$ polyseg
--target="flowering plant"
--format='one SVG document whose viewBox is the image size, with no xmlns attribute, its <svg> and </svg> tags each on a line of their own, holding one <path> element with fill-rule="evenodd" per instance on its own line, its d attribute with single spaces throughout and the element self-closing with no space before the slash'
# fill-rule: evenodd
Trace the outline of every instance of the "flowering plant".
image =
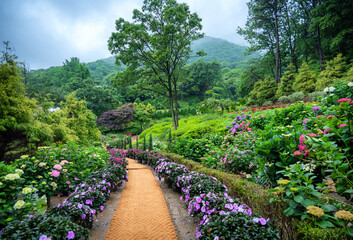
<svg viewBox="0 0 353 240">
<path fill-rule="evenodd" d="M 25 239 L 88 239 L 90 235 L 89 230 L 79 225 L 74 223 L 67 217 L 50 215 L 46 214 L 47 215 L 37 215 L 30 218 L 25 219 L 21 221 L 17 220 L 13 221 L 5 228 L 3 230 L 0 236 L 2 240 Z"/>
<path fill-rule="evenodd" d="M 188 169 L 183 165 L 178 164 L 170 162 L 163 161 L 158 165 L 156 166 L 155 171 L 158 175 L 159 179 L 163 178 L 162 177 L 169 180 L 173 183 L 176 183 L 178 177 L 188 172 Z"/>
<path fill-rule="evenodd" d="M 240 211 L 233 211 L 227 214 L 215 214 L 208 218 L 205 218 L 203 222 L 199 224 L 196 234 L 196 239 L 205 239 L 209 240 L 222 239 L 279 239 L 279 232 L 277 228 L 270 224 L 268 224 L 268 220 L 256 215 L 252 217 L 245 213 Z"/>
<path fill-rule="evenodd" d="M 93 219 L 96 214 L 97 211 L 89 206 L 82 203 L 81 203 L 65 201 L 61 204 L 59 203 L 56 207 L 52 208 L 48 214 L 51 216 L 53 215 L 57 216 L 61 216 L 68 217 L 73 222 L 84 227 L 88 228 L 92 227 L 92 225 Z M 105 203 L 101 206 L 103 210 L 106 204 Z"/>
<path fill-rule="evenodd" d="M 73 193 L 71 193 L 67 199 L 67 201 L 72 202 L 79 203 L 83 203 L 98 211 L 99 211 L 101 206 L 103 206 L 106 201 L 107 197 L 110 193 L 110 189 L 102 187 L 98 184 L 99 185 L 90 185 L 86 183 L 83 183 L 78 185 Z"/>
<path fill-rule="evenodd" d="M 200 196 L 196 196 L 192 198 L 188 205 L 188 213 L 192 216 L 196 216 L 201 219 L 205 215 L 211 215 L 219 213 L 221 211 L 233 211 L 233 210 L 237 211 L 241 208 L 241 211 L 248 212 L 251 216 L 251 209 L 244 204 L 240 204 L 239 200 L 234 200 L 228 196 L 227 192 L 216 194 L 210 192 L 206 194 L 201 194 Z"/>
</svg>

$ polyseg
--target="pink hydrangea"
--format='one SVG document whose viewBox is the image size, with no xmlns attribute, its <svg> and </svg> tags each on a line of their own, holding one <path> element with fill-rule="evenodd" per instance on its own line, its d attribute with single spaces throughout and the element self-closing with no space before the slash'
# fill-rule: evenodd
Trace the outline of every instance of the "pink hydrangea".
<svg viewBox="0 0 353 240">
<path fill-rule="evenodd" d="M 321 117 L 327 118 L 326 117 L 325 115 L 319 115 L 315 118 L 317 119 Z"/>
<path fill-rule="evenodd" d="M 55 177 L 59 177 L 60 176 L 60 172 L 56 170 L 53 170 L 52 172 L 52 176 Z"/>
<path fill-rule="evenodd" d="M 299 149 L 299 151 L 304 151 L 306 147 L 307 146 L 303 144 L 299 144 L 301 145 L 298 145 Z"/>
<path fill-rule="evenodd" d="M 351 102 L 353 100 L 348 98 L 347 98 L 343 98 L 338 100 L 337 99 L 338 103 L 345 102 L 349 102 L 347 101 Z"/>
<path fill-rule="evenodd" d="M 324 130 L 324 134 L 326 134 L 330 131 L 331 131 L 333 130 L 329 128 Z"/>
<path fill-rule="evenodd" d="M 55 164 L 53 168 L 58 170 L 62 170 L 62 166 L 59 164 Z"/>
<path fill-rule="evenodd" d="M 301 145 L 302 144 L 303 144 L 305 140 L 305 134 L 302 134 L 299 139 Z"/>
<path fill-rule="evenodd" d="M 60 163 L 60 165 L 64 165 L 65 164 L 70 162 L 66 160 L 62 160 Z"/>
<path fill-rule="evenodd" d="M 329 115 L 328 117 L 327 115 L 327 119 L 331 119 L 337 116 L 332 115 Z"/>
<path fill-rule="evenodd" d="M 309 154 L 310 150 L 306 150 L 304 154 L 305 159 L 307 156 L 308 158 L 308 152 Z"/>
<path fill-rule="evenodd" d="M 312 137 L 317 137 L 317 134 L 313 133 L 311 133 L 307 136 Z"/>
<path fill-rule="evenodd" d="M 294 156 L 301 156 L 302 154 L 303 153 L 299 151 L 295 151 L 294 154 Z"/>
<path fill-rule="evenodd" d="M 337 127 L 340 128 L 347 126 L 347 124 L 341 124 Z"/>
</svg>

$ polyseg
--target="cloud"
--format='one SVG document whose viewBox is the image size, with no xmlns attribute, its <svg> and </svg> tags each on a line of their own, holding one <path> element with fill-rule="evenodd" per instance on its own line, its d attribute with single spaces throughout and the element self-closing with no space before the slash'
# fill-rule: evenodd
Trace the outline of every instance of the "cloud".
<svg viewBox="0 0 353 240">
<path fill-rule="evenodd" d="M 89 62 L 110 56 L 107 46 L 107 42 L 111 34 L 115 29 L 115 20 L 121 17 L 127 20 L 131 21 L 133 9 L 141 9 L 144 0 L 62 0 L 58 1 L 36 0 L 0 0 L 0 41 L 10 41 L 16 50 L 15 54 L 19 56 L 20 60 L 24 60 L 33 69 L 42 68 L 61 65 L 64 60 L 73 57 L 79 57 L 82 62 Z M 180 2 L 185 2 L 189 5 L 192 12 L 197 12 L 202 19 L 203 31 L 207 35 L 224 39 L 245 46 L 246 42 L 236 32 L 236 27 L 245 25 L 247 13 L 246 0 L 176 0 Z"/>
<path fill-rule="evenodd" d="M 244 27 L 246 22 L 247 14 L 247 4 L 248 0 L 216 0 L 218 1 L 210 0 L 178 0 L 178 2 L 185 2 L 190 6 L 190 10 L 197 13 L 202 18 L 203 30 L 207 35 L 214 37 L 222 38 L 237 44 L 242 45 L 247 45 L 247 43 L 241 36 L 236 33 L 236 29 L 239 27 Z"/>
</svg>

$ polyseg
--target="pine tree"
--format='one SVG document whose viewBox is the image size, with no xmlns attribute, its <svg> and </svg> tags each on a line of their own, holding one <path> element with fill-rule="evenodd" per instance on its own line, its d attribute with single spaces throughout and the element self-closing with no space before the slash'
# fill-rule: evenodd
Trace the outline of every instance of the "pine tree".
<svg viewBox="0 0 353 240">
<path fill-rule="evenodd" d="M 149 151 L 152 151 L 153 149 L 152 135 L 150 132 L 149 141 L 149 148 L 148 146 Z"/>
<path fill-rule="evenodd" d="M 277 86 L 274 80 L 275 79 L 272 79 L 268 76 L 266 76 L 264 80 L 261 80 L 257 82 L 256 83 L 254 87 L 254 88 L 250 94 L 251 97 L 255 104 L 261 104 L 267 101 L 272 101 L 275 99 L 276 89 L 277 91 Z"/>
<path fill-rule="evenodd" d="M 296 74 L 295 66 L 291 63 L 290 64 L 288 67 L 288 71 L 285 72 L 281 79 L 280 83 L 278 84 L 278 88 L 276 92 L 276 98 L 278 98 L 282 96 L 287 96 L 293 93 L 294 91 L 292 87 L 295 80 Z"/>
<path fill-rule="evenodd" d="M 331 86 L 334 82 L 337 79 L 341 79 L 346 71 L 347 66 L 345 60 L 342 55 L 343 54 L 338 54 L 337 57 L 326 63 L 326 68 L 319 74 L 318 79 L 316 83 L 316 91 L 321 91 L 327 87 Z"/>
<path fill-rule="evenodd" d="M 348 82 L 353 82 L 353 66 L 351 67 L 350 67 L 348 71 L 346 73 L 342 79 L 343 81 Z"/>
<path fill-rule="evenodd" d="M 129 145 L 129 149 L 132 149 L 132 140 L 130 135 L 129 134 L 128 141 Z"/>
<path fill-rule="evenodd" d="M 309 69 L 309 67 L 307 63 L 305 61 L 301 66 L 293 84 L 293 87 L 292 87 L 295 92 L 299 92 L 308 93 L 315 91 L 315 73 Z"/>
<path fill-rule="evenodd" d="M 169 144 L 172 144 L 172 137 L 171 128 L 169 129 L 168 140 Z"/>
<path fill-rule="evenodd" d="M 144 134 L 143 145 L 143 151 L 146 151 L 146 138 Z"/>
</svg>

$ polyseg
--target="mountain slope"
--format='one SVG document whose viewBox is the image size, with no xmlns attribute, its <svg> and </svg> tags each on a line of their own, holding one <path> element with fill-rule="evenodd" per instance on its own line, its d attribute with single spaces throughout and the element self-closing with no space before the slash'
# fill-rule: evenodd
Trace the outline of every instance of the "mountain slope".
<svg viewBox="0 0 353 240">
<path fill-rule="evenodd" d="M 193 50 L 192 56 L 187 62 L 188 65 L 198 60 L 203 60 L 209 62 L 214 60 L 220 62 L 222 67 L 237 68 L 241 67 L 246 61 L 252 58 L 258 54 L 253 54 L 249 56 L 245 56 L 246 48 L 245 46 L 240 46 L 222 39 L 205 36 L 204 38 L 194 41 L 191 46 L 192 52 Z M 96 62 L 87 63 L 87 65 L 91 70 L 93 76 L 101 76 L 102 74 L 93 72 L 99 70 L 98 65 L 104 65 L 103 69 L 107 69 L 110 63 L 116 67 L 111 70 L 116 70 L 119 68 L 114 65 L 115 61 L 114 57 L 107 58 L 95 61 Z M 201 57 L 195 56 L 197 52 L 202 50 L 208 55 Z M 120 66 L 121 70 L 124 68 Z M 107 73 L 103 74 L 107 75 Z"/>
<path fill-rule="evenodd" d="M 203 57 L 193 57 L 189 59 L 188 64 L 197 61 L 198 59 L 206 61 L 211 61 L 215 60 L 221 63 L 221 65 L 225 67 L 236 68 L 239 64 L 245 61 L 250 59 L 256 55 L 245 56 L 246 48 L 245 46 L 240 46 L 222 39 L 205 36 L 204 38 L 198 40 L 193 42 L 191 48 L 194 53 L 203 50 L 207 55 Z"/>
</svg>

